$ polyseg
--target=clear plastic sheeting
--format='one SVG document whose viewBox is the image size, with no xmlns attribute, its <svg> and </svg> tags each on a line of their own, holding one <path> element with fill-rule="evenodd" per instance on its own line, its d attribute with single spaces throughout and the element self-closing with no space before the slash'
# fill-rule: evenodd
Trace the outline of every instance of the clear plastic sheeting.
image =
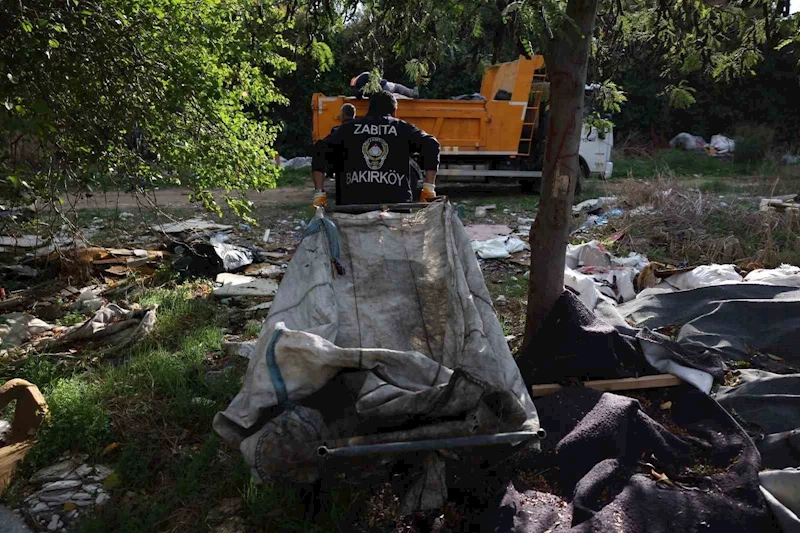
<svg viewBox="0 0 800 533">
<path fill-rule="evenodd" d="M 478 255 L 481 259 L 501 259 L 510 257 L 511 254 L 519 252 L 529 248 L 527 244 L 517 237 L 504 236 L 500 236 L 494 238 L 482 241 L 473 241 L 471 244 L 472 248 Z"/>
<path fill-rule="evenodd" d="M 402 427 L 404 432 L 431 425 L 458 424 L 453 436 L 539 429 L 538 415 L 506 342 L 467 235 L 452 205 L 438 202 L 415 214 L 376 212 L 359 215 L 335 214 L 329 218 L 319 209 L 289 265 L 255 347 L 242 388 L 226 410 L 216 415 L 213 428 L 228 442 L 238 446 L 258 478 L 314 479 L 312 452 L 323 438 L 339 439 L 378 434 Z M 297 408 L 296 416 L 287 413 Z"/>
</svg>

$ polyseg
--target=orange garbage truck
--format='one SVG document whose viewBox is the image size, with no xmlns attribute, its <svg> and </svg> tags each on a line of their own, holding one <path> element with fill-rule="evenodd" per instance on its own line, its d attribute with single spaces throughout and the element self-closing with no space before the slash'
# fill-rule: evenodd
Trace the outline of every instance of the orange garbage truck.
<svg viewBox="0 0 800 533">
<path fill-rule="evenodd" d="M 543 105 L 547 87 L 543 56 L 521 57 L 517 61 L 488 66 L 483 75 L 480 96 L 473 99 L 398 99 L 398 117 L 437 137 L 441 146 L 439 181 L 484 182 L 490 180 L 518 180 L 524 191 L 539 191 L 544 144 Z M 316 92 L 312 97 L 313 137 L 314 142 L 327 136 L 333 128 L 340 124 L 339 112 L 343 104 L 350 103 L 356 107 L 357 117 L 367 113 L 368 101 L 351 97 L 326 95 Z M 581 166 L 584 179 L 593 171 L 607 177 L 611 171 L 609 161 L 613 135 L 610 131 L 601 138 L 584 128 L 581 145 Z"/>
</svg>

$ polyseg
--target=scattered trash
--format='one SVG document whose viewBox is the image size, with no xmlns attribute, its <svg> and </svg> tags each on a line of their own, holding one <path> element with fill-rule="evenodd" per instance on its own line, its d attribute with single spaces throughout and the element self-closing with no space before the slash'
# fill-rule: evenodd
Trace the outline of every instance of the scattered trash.
<svg viewBox="0 0 800 533">
<path fill-rule="evenodd" d="M 233 296 L 275 296 L 279 285 L 273 280 L 269 279 L 256 278 L 249 276 L 226 273 L 221 273 L 216 278 L 216 282 L 222 284 L 222 286 L 214 289 L 213 294 L 218 297 Z"/>
<path fill-rule="evenodd" d="M 112 302 L 96 312 L 92 317 L 81 324 L 72 328 L 63 336 L 53 341 L 51 346 L 57 346 L 69 344 L 75 342 L 101 342 L 109 347 L 103 350 L 106 354 L 118 352 L 151 333 L 155 327 L 156 321 L 157 306 L 144 309 L 126 309 Z"/>
<path fill-rule="evenodd" d="M 0 236 L 0 246 L 19 248 L 37 248 L 47 243 L 49 240 L 36 235 L 23 235 L 18 237 L 10 236 Z"/>
<path fill-rule="evenodd" d="M 197 232 L 209 230 L 228 230 L 234 227 L 230 225 L 220 224 L 211 222 L 201 219 L 194 218 L 187 220 L 156 226 L 158 230 L 168 234 L 187 232 Z"/>
<path fill-rule="evenodd" d="M 669 141 L 670 146 L 675 149 L 679 149 L 689 151 L 703 151 L 708 143 L 701 137 L 684 132 L 677 135 Z"/>
<path fill-rule="evenodd" d="M 22 345 L 35 336 L 53 330 L 54 326 L 26 313 L 18 312 L 0 316 L 0 349 L 8 349 Z"/>
<path fill-rule="evenodd" d="M 612 256 L 598 240 L 592 240 L 590 242 L 578 245 L 568 245 L 566 255 L 566 266 L 571 269 L 576 269 L 583 266 L 590 266 L 611 268 L 612 264 Z"/>
<path fill-rule="evenodd" d="M 735 152 L 735 141 L 723 135 L 713 135 L 709 144 L 706 148 L 706 154 L 717 157 L 729 155 Z"/>
<path fill-rule="evenodd" d="M 504 295 L 499 295 L 495 300 L 496 303 L 499 304 L 503 304 L 507 303 L 508 300 L 507 299 Z"/>
<path fill-rule="evenodd" d="M 244 311 L 250 312 L 254 312 L 264 310 L 269 310 L 271 307 L 273 303 L 272 301 L 268 302 L 265 302 L 248 308 Z"/>
<path fill-rule="evenodd" d="M 630 211 L 629 216 L 634 217 L 638 216 L 654 214 L 657 210 L 651 205 L 642 205 L 644 206 L 639 206 Z"/>
<path fill-rule="evenodd" d="M 787 154 L 782 157 L 781 161 L 783 165 L 791 166 L 794 165 L 800 165 L 800 156 Z"/>
<path fill-rule="evenodd" d="M 221 346 L 223 353 L 229 356 L 240 356 L 249 359 L 252 355 L 256 345 L 256 340 L 250 341 L 224 341 Z"/>
<path fill-rule="evenodd" d="M 39 271 L 29 266 L 25 265 L 0 265 L 0 268 L 15 275 L 19 277 L 33 278 L 39 276 Z"/>
<path fill-rule="evenodd" d="M 480 241 L 471 241 L 472 248 L 478 255 L 481 259 L 500 259 L 509 257 L 512 254 L 529 248 L 527 244 L 521 240 L 515 237 L 500 236 L 491 239 Z"/>
<path fill-rule="evenodd" d="M 258 264 L 248 265 L 243 272 L 245 275 L 271 278 L 278 278 L 282 276 L 285 270 L 279 266 L 268 263 Z"/>
<path fill-rule="evenodd" d="M 512 229 L 506 225 L 475 224 L 465 226 L 465 229 L 471 241 L 482 241 L 501 236 L 511 235 Z"/>
<path fill-rule="evenodd" d="M 764 198 L 760 200 L 759 210 L 763 212 L 779 210 L 777 211 L 800 211 L 800 203 L 795 202 L 798 195 L 794 194 L 792 195 L 787 195 L 768 198 Z"/>
<path fill-rule="evenodd" d="M 243 231 L 249 231 L 251 228 L 252 227 L 248 224 L 244 223 L 240 223 L 239 225 L 239 229 Z"/>
<path fill-rule="evenodd" d="M 475 212 L 475 216 L 479 218 L 482 218 L 486 216 L 488 210 L 492 210 L 496 209 L 496 205 L 495 204 L 491 204 L 489 205 L 488 205 L 476 207 Z"/>
<path fill-rule="evenodd" d="M 269 242 L 270 234 L 270 229 L 266 229 L 263 235 L 262 240 L 264 243 L 268 243 Z"/>
<path fill-rule="evenodd" d="M 592 199 L 586 200 L 572 207 L 573 215 L 578 215 L 582 213 L 588 213 L 590 214 L 599 212 L 605 205 L 605 201 L 601 198 Z"/>
<path fill-rule="evenodd" d="M 71 309 L 81 312 L 94 312 L 98 310 L 102 307 L 104 302 L 103 299 L 99 296 L 101 292 L 97 287 L 87 287 L 82 289 L 76 301 L 72 304 Z"/>
<path fill-rule="evenodd" d="M 312 157 L 308 156 L 302 156 L 286 160 L 280 157 L 280 166 L 284 168 L 295 169 L 310 167 L 312 164 Z"/>
<path fill-rule="evenodd" d="M 135 215 L 131 213 L 122 211 L 124 212 L 122 212 L 119 213 L 119 218 L 123 220 L 126 220 L 134 217 Z"/>
</svg>

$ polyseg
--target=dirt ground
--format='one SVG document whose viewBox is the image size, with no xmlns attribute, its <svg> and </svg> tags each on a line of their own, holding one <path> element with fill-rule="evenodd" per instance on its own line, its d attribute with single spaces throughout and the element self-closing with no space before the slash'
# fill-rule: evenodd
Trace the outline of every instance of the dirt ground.
<svg viewBox="0 0 800 533">
<path fill-rule="evenodd" d="M 107 193 L 95 194 L 90 197 L 67 197 L 67 204 L 73 205 L 78 209 L 133 209 L 143 204 L 143 199 L 141 195 L 118 191 Z M 309 188 L 297 187 L 283 187 L 259 192 L 252 192 L 247 196 L 257 206 L 300 203 L 306 201 L 310 202 L 310 196 Z M 195 206 L 189 199 L 190 190 L 182 188 L 169 188 L 150 192 L 146 195 L 158 205 L 177 208 Z M 221 198 L 222 193 L 218 191 L 217 196 Z"/>
</svg>

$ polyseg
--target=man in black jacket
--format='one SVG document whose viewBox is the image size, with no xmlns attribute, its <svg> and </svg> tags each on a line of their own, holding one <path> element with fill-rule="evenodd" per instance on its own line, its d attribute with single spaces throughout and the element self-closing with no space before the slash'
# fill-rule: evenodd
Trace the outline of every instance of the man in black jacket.
<svg viewBox="0 0 800 533">
<path fill-rule="evenodd" d="M 425 172 L 423 188 L 420 195 L 420 202 L 426 202 L 435 198 L 435 180 L 438 169 L 440 145 L 436 138 L 420 130 L 411 124 L 396 118 L 397 102 L 391 93 L 383 91 L 371 97 L 367 116 L 355 119 L 333 129 L 330 135 L 316 145 L 312 165 L 315 192 L 313 202 L 314 207 L 324 206 L 328 203 L 323 187 L 325 169 L 331 166 L 339 169 L 341 204 L 380 204 L 413 202 L 414 178 L 409 167 L 410 154 L 418 152 L 421 156 L 421 166 Z"/>
</svg>

